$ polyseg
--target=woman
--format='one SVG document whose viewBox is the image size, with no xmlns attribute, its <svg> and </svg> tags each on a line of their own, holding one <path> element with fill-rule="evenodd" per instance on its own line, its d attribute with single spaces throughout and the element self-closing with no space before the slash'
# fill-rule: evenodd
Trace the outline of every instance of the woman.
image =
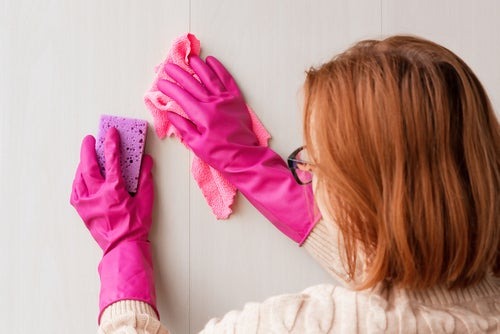
<svg viewBox="0 0 500 334">
<path fill-rule="evenodd" d="M 194 152 L 231 181 L 278 228 L 309 251 L 332 275 L 345 281 L 346 287 L 323 285 L 311 287 L 299 294 L 272 297 L 261 304 L 249 303 L 243 310 L 209 322 L 203 332 L 297 333 L 432 332 L 480 333 L 500 331 L 500 127 L 483 87 L 466 64 L 446 48 L 416 37 L 394 36 L 381 41 L 362 41 L 317 69 L 310 69 L 305 82 L 304 129 L 305 147 L 295 151 L 288 161 L 293 173 L 285 173 L 285 164 L 272 150 L 258 146 L 241 93 L 232 77 L 214 57 L 207 57 L 206 62 L 192 56 L 190 63 L 202 84 L 173 64 L 166 65 L 167 72 L 176 82 L 160 82 L 159 89 L 182 105 L 191 121 L 171 113 L 168 117 Z M 111 129 L 106 140 L 106 179 L 97 174 L 92 137 L 85 137 L 82 147 L 82 158 L 75 180 L 71 201 L 105 253 L 99 267 L 101 276 L 100 333 L 136 332 L 141 333 L 166 333 L 157 319 L 150 252 L 147 237 L 151 223 L 152 184 L 150 156 L 144 158 L 138 194 L 132 198 L 124 191 L 118 171 L 118 134 Z M 311 181 L 314 185 L 314 195 L 323 219 L 315 211 L 309 196 Z"/>
</svg>

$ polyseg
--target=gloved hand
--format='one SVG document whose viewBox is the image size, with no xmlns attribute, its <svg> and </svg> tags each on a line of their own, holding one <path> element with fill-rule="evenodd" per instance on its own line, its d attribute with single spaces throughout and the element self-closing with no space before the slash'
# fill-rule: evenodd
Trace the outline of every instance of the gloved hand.
<svg viewBox="0 0 500 334">
<path fill-rule="evenodd" d="M 234 79 L 219 61 L 213 57 L 206 57 L 206 64 L 197 55 L 189 58 L 191 67 L 200 79 L 201 83 L 178 66 L 173 64 L 166 64 L 165 69 L 167 74 L 177 82 L 175 83 L 164 80 L 158 82 L 158 89 L 176 101 L 189 116 L 190 120 L 168 111 L 167 117 L 180 132 L 183 142 L 189 146 L 196 155 L 217 170 L 242 192 L 245 197 L 267 218 L 286 235 L 299 244 L 303 243 L 320 217 L 314 206 L 312 190 L 311 186 L 301 186 L 297 184 L 283 159 L 268 147 L 259 146 L 258 140 L 252 129 L 250 116 L 243 97 Z"/>
<path fill-rule="evenodd" d="M 138 300 L 150 304 L 157 313 L 150 242 L 148 236 L 152 223 L 152 211 L 154 195 L 153 181 L 151 171 L 153 163 L 152 158 L 146 154 L 143 158 L 137 193 L 133 197 L 126 191 L 120 165 L 120 137 L 118 131 L 114 128 L 110 128 L 106 135 L 104 146 L 106 177 L 101 176 L 96 156 L 95 147 L 95 138 L 91 135 L 84 137 L 81 148 L 80 161 L 73 184 L 70 202 L 75 208 L 93 237 L 103 251 L 103 256 L 98 269 L 101 281 L 100 299 L 99 304 L 100 309 L 99 318 L 106 307 L 119 300 Z"/>
</svg>

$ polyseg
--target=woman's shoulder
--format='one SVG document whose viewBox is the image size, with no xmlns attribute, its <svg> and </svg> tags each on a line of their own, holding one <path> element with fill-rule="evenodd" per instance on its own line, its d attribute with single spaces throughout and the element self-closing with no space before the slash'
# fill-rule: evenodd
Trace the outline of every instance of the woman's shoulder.
<svg viewBox="0 0 500 334">
<path fill-rule="evenodd" d="M 297 293 L 283 294 L 271 297 L 260 303 L 247 303 L 241 311 L 231 311 L 223 317 L 210 320 L 202 333 L 218 333 L 222 330 L 242 330 L 254 333 L 332 333 L 336 332 L 361 333 L 412 333 L 423 332 L 478 333 L 499 332 L 498 321 L 500 314 L 500 297 L 498 280 L 490 279 L 475 287 L 477 293 L 471 295 L 471 290 L 442 295 L 443 291 L 426 291 L 427 299 L 415 295 L 404 289 L 385 289 L 380 285 L 370 289 L 358 291 L 334 284 L 322 284 L 311 286 Z M 465 299 L 457 298 L 457 293 Z"/>
<path fill-rule="evenodd" d="M 304 290 L 301 294 L 304 298 L 311 299 L 310 304 L 319 304 L 330 305 L 327 311 L 335 313 L 331 320 L 333 327 L 347 329 L 342 322 L 349 321 L 356 325 L 356 332 L 405 333 L 430 332 L 436 331 L 446 333 L 500 333 L 500 278 L 488 276 L 479 283 L 464 289 L 451 290 L 440 287 L 436 287 L 420 291 L 412 291 L 405 289 L 388 289 L 380 284 L 371 289 L 356 291 L 345 287 L 326 284 L 313 286 Z"/>
<path fill-rule="evenodd" d="M 400 332 L 403 327 L 405 333 L 420 332 L 467 333 L 500 333 L 500 327 L 500 278 L 488 276 L 480 282 L 467 288 L 451 290 L 447 288 L 438 286 L 419 291 L 395 288 L 387 290 L 380 288 L 379 293 L 373 294 L 366 291 L 361 291 L 357 294 L 367 297 L 367 306 L 369 310 L 366 314 L 368 322 L 372 317 L 379 317 L 383 313 L 386 323 L 385 332 Z"/>
<path fill-rule="evenodd" d="M 244 329 L 244 332 L 259 333 L 315 333 L 346 332 L 353 333 L 357 332 L 358 317 L 357 306 L 358 308 L 357 292 L 331 284 L 319 284 L 307 288 L 300 292 L 273 296 L 260 303 L 247 303 L 241 311 L 231 311 L 222 318 L 210 320 L 202 333 L 218 333 L 220 329 L 229 330 L 235 330 Z"/>
</svg>

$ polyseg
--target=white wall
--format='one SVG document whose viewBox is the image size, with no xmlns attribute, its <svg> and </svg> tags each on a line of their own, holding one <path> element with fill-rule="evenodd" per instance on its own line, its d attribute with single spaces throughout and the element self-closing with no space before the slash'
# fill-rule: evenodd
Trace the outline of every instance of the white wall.
<svg viewBox="0 0 500 334">
<path fill-rule="evenodd" d="M 100 251 L 69 202 L 72 179 L 78 162 L 80 141 L 86 133 L 96 133 L 100 113 L 115 114 L 152 120 L 141 99 L 153 78 L 153 67 L 163 59 L 173 39 L 190 29 L 202 41 L 202 55 L 214 54 L 222 60 L 237 79 L 249 102 L 273 136 L 271 146 L 284 157 L 301 143 L 299 90 L 307 67 L 321 63 L 361 38 L 376 38 L 396 33 L 418 34 L 443 44 L 460 55 L 475 71 L 487 89 L 498 113 L 500 109 L 500 2 L 496 0 L 422 0 L 224 1 L 220 0 L 114 1 L 53 1 L 1 0 L 0 5 L 0 222 L 0 322 L 5 333 L 90 333 L 95 332 L 99 285 L 96 267 L 100 258 Z M 174 139 L 158 140 L 151 130 L 146 150 L 155 158 L 156 201 L 152 234 L 159 308 L 163 320 L 174 333 L 197 332 L 209 318 L 243 306 L 246 301 L 260 301 L 273 294 L 298 291 L 310 285 L 331 280 L 305 252 L 283 236 L 239 195 L 235 208 L 235 213 L 229 221 L 216 221 L 189 173 L 190 154 Z"/>
</svg>

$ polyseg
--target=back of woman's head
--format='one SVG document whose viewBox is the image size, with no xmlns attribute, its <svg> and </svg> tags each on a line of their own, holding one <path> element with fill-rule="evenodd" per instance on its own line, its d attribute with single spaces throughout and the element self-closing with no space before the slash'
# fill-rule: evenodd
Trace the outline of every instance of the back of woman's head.
<svg viewBox="0 0 500 334">
<path fill-rule="evenodd" d="M 325 208 L 338 226 L 345 243 L 345 259 L 349 274 L 355 275 L 356 262 L 362 253 L 367 265 L 360 288 L 370 287 L 382 281 L 402 287 L 419 289 L 441 284 L 453 288 L 466 287 L 481 280 L 490 270 L 500 275 L 500 126 L 482 85 L 468 66 L 448 49 L 429 41 L 409 36 L 394 36 L 381 41 L 362 41 L 317 69 L 308 70 L 305 88 L 304 136 L 317 180 L 316 194 L 323 195 Z"/>
</svg>

